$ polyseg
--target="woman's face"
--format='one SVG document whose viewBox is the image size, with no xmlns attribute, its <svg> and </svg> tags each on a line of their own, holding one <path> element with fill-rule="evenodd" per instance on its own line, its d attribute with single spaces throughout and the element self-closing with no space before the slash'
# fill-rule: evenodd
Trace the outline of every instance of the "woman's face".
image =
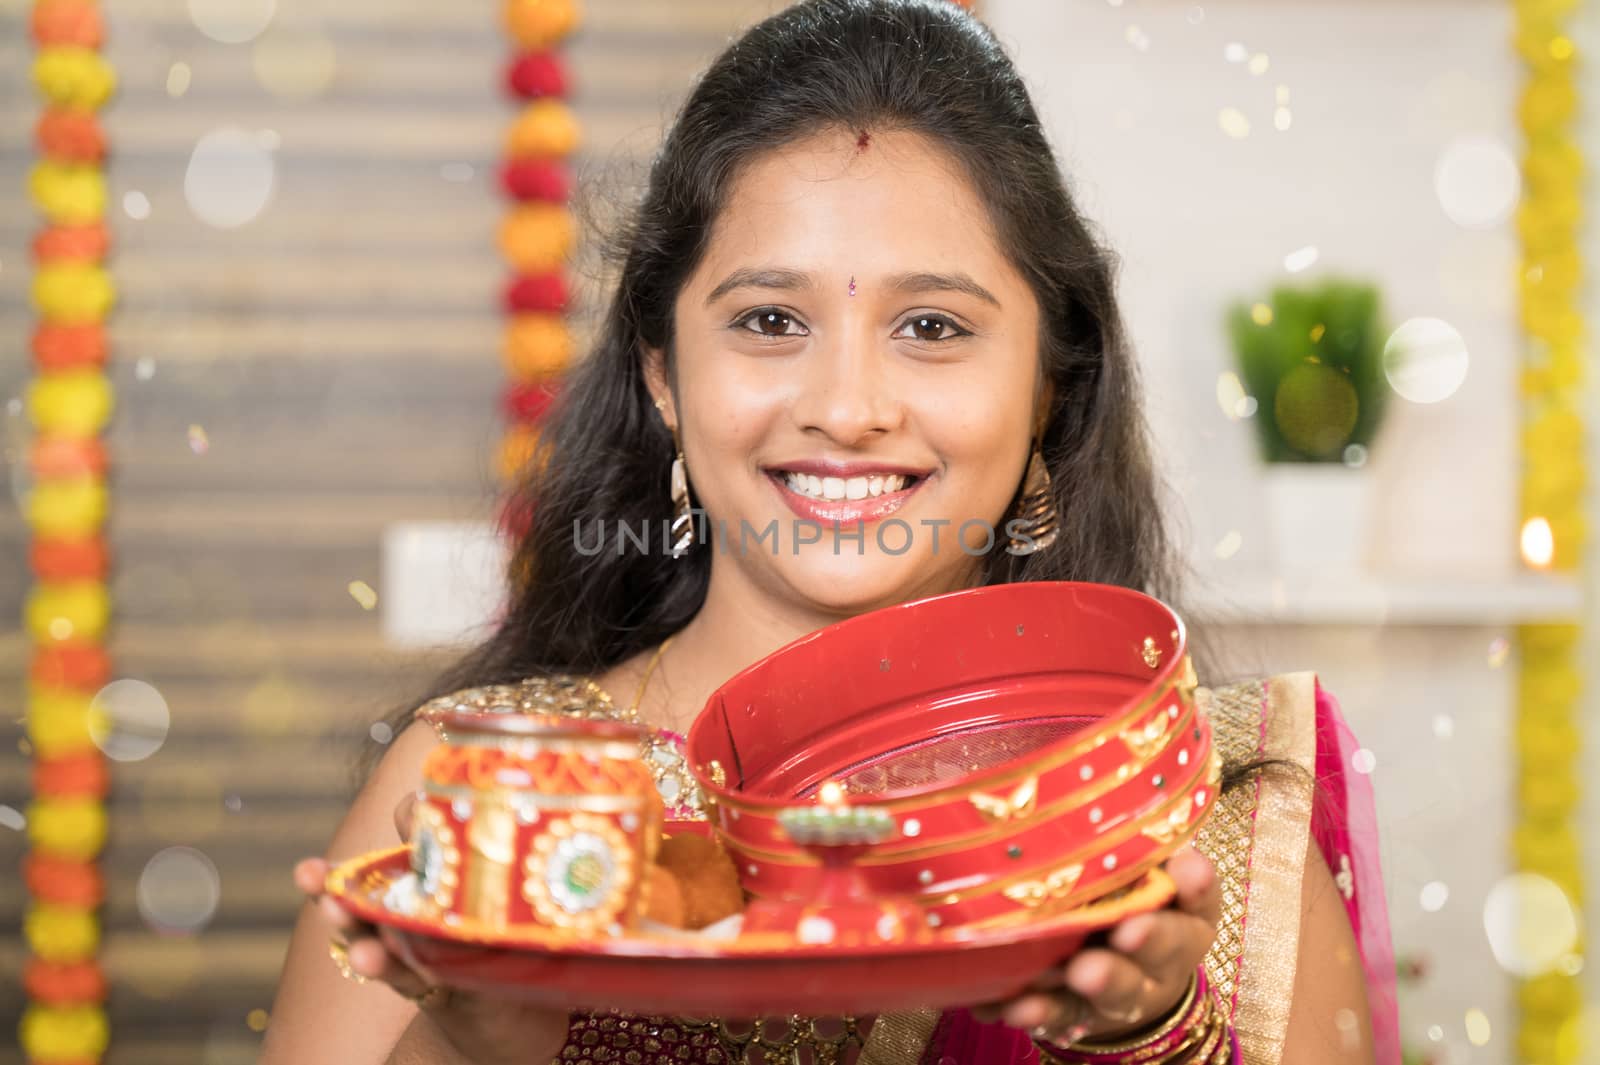
<svg viewBox="0 0 1600 1065">
<path fill-rule="evenodd" d="M 822 612 L 849 614 L 972 584 L 990 529 L 1003 550 L 1007 509 L 1025 470 L 1039 408 L 1038 306 L 1030 288 L 998 248 L 982 203 L 945 149 L 912 133 L 824 133 L 762 157 L 742 172 L 714 226 L 707 253 L 676 299 L 676 394 L 655 374 L 651 383 L 670 425 L 678 426 L 695 504 L 705 510 L 713 550 L 713 591 L 727 578 Z"/>
</svg>

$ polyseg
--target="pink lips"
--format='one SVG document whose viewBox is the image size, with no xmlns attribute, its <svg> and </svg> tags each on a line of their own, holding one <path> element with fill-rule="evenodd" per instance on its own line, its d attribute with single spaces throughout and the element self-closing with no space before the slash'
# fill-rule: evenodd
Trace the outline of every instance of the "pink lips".
<svg viewBox="0 0 1600 1065">
<path fill-rule="evenodd" d="M 806 461 L 766 471 L 768 478 L 791 511 L 799 517 L 829 527 L 836 522 L 842 525 L 883 520 L 898 511 L 927 480 L 926 471 L 903 467 L 890 467 L 860 463 L 836 463 L 817 461 Z M 793 471 L 821 477 L 841 477 L 899 474 L 917 478 L 911 484 L 899 491 L 856 500 L 821 500 L 795 492 L 787 485 L 784 474 Z"/>
</svg>

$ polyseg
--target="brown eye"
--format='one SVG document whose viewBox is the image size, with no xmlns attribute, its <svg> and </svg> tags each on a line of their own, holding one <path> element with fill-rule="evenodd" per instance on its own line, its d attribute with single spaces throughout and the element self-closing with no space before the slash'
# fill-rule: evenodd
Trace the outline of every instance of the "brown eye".
<svg viewBox="0 0 1600 1065">
<path fill-rule="evenodd" d="M 805 335 L 804 330 L 793 316 L 779 309 L 770 307 L 756 310 L 746 315 L 735 323 L 736 328 L 772 339 Z"/>
<path fill-rule="evenodd" d="M 919 315 L 907 320 L 902 328 L 902 335 L 908 327 L 913 332 L 906 338 L 930 342 L 948 341 L 966 333 L 945 317 L 937 315 Z"/>
<path fill-rule="evenodd" d="M 755 316 L 759 331 L 767 335 L 784 335 L 787 331 L 787 327 L 793 321 L 789 316 L 777 311 L 768 311 Z"/>
</svg>

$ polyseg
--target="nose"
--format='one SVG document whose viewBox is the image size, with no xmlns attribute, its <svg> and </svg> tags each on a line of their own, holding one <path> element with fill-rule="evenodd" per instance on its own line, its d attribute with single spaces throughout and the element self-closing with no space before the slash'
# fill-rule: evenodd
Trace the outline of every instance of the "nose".
<svg viewBox="0 0 1600 1065">
<path fill-rule="evenodd" d="M 792 410 L 794 421 L 804 432 L 823 436 L 842 447 L 853 446 L 901 426 L 904 415 L 903 402 L 894 385 L 888 355 L 866 335 L 814 344 L 803 361 L 797 395 Z"/>
</svg>

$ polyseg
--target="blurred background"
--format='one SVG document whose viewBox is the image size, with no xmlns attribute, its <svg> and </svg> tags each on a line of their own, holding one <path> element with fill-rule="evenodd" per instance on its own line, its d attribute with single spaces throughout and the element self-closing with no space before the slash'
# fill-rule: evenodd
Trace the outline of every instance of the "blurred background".
<svg viewBox="0 0 1600 1065">
<path fill-rule="evenodd" d="M 1184 612 L 1217 652 L 1217 675 L 1314 668 L 1350 716 L 1378 793 L 1406 1041 L 1419 1062 L 1600 1061 L 1582 1036 L 1597 998 L 1582 955 L 1589 770 L 1600 766 L 1581 738 L 1596 698 L 1581 669 L 1595 647 L 1582 487 L 1600 414 L 1581 325 L 1593 294 L 1580 222 L 1600 128 L 1583 110 L 1600 85 L 1577 59 L 1600 43 L 1597 5 L 1548 0 L 983 0 L 978 8 L 1021 64 L 1078 200 L 1122 257 L 1121 300 L 1145 370 L 1152 422 L 1196 574 Z M 499 4 L 385 0 L 100 0 L 104 59 L 117 85 L 100 116 L 111 285 L 107 510 L 110 673 L 83 667 L 114 727 L 93 737 L 110 762 L 104 875 L 97 945 L 82 905 L 29 921 L 31 878 L 0 876 L 0 1062 L 17 1061 L 29 954 L 97 951 L 109 982 L 110 1063 L 252 1062 L 296 907 L 291 862 L 321 850 L 355 788 L 361 749 L 390 741 L 383 714 L 411 697 L 493 610 L 497 471 L 526 445 L 503 411 L 536 412 L 553 341 L 535 336 L 506 361 L 508 255 L 527 272 L 549 248 L 518 235 L 501 166 L 552 152 L 601 206 L 626 198 L 693 76 L 744 26 L 783 5 L 753 0 L 584 0 L 581 25 L 557 43 L 570 113 L 540 113 L 507 87 L 507 66 L 557 5 L 528 3 L 509 29 Z M 99 402 L 91 382 L 44 397 L 28 389 L 44 365 L 83 365 L 74 343 L 37 353 L 38 300 L 94 304 L 92 277 L 34 296 L 41 198 L 68 216 L 95 198 L 72 173 L 37 178 L 39 89 L 91 103 L 97 67 L 80 55 L 41 75 L 34 4 L 0 0 L 0 384 L 9 493 L 0 513 L 0 674 L 0 859 L 19 869 L 30 837 L 68 853 L 100 813 L 43 809 L 27 725 L 36 648 L 94 628 L 92 601 L 36 602 L 42 559 L 28 550 L 41 520 L 70 528 L 94 502 L 57 493 L 43 518 L 27 501 L 80 458 L 29 458 L 34 425 Z M 603 279 L 581 241 L 567 264 L 572 350 L 582 353 Z M 43 32 L 81 45 L 82 16 L 62 7 Z M 536 318 L 538 295 L 522 291 L 514 313 Z M 522 66 L 524 91 L 549 71 Z"/>
</svg>

